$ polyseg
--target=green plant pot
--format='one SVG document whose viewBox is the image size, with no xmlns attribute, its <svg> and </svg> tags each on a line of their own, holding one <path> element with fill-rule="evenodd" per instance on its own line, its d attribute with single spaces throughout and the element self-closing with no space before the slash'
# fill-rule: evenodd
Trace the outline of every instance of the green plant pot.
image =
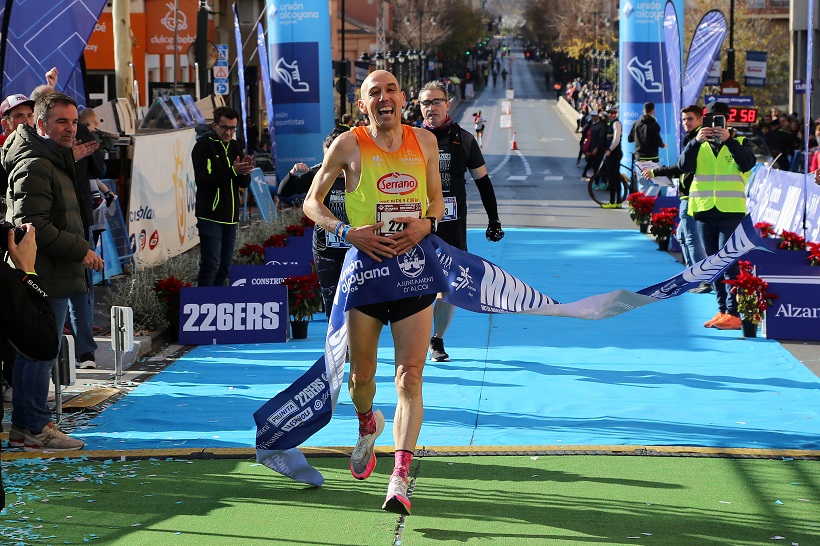
<svg viewBox="0 0 820 546">
<path fill-rule="evenodd" d="M 290 323 L 291 327 L 291 339 L 306 339 L 308 336 L 308 329 L 309 321 L 306 320 L 302 321 L 293 321 Z"/>
<path fill-rule="evenodd" d="M 741 328 L 743 337 L 748 338 L 752 338 L 757 337 L 758 324 L 751 321 L 745 320 L 741 320 Z"/>
</svg>

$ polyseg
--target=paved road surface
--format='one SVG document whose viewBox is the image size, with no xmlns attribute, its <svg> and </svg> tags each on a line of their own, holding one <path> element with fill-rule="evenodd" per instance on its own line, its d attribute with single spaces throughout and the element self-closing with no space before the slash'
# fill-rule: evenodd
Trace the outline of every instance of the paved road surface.
<svg viewBox="0 0 820 546">
<path fill-rule="evenodd" d="M 513 129 L 500 128 L 500 118 L 506 91 L 499 78 L 497 88 L 490 85 L 473 100 L 462 101 L 453 116 L 466 129 L 473 130 L 472 113 L 480 110 L 488 122 L 485 130 L 483 152 L 499 203 L 499 209 L 502 225 L 510 227 L 585 228 L 590 229 L 635 229 L 626 209 L 618 210 L 601 209 L 587 194 L 586 181 L 580 178 L 581 168 L 575 166 L 579 136 L 558 111 L 553 90 L 546 90 L 544 76 L 547 65 L 525 61 L 521 52 L 512 54 L 507 84 L 513 86 L 514 98 L 511 102 Z M 468 226 L 473 227 L 486 227 L 486 218 L 475 184 L 468 184 Z M 510 150 L 513 130 L 518 150 Z"/>
</svg>

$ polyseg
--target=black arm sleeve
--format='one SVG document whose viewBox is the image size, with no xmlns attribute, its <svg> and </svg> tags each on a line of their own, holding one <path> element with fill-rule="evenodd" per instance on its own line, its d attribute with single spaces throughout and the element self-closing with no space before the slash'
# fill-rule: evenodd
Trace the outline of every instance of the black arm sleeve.
<svg viewBox="0 0 820 546">
<path fill-rule="evenodd" d="M 35 275 L 27 275 L 10 267 L 4 263 L 0 263 L 0 304 L 3 310 L 0 314 L 0 335 L 7 338 L 17 351 L 30 359 L 43 360 L 50 360 L 56 357 L 59 347 L 54 313 L 45 293 L 39 285 L 39 278 Z"/>
<path fill-rule="evenodd" d="M 313 167 L 307 172 L 300 175 L 296 175 L 289 173 L 280 182 L 276 193 L 281 197 L 286 198 L 295 195 L 301 195 L 307 193 L 317 172 L 322 164 Z"/>
<path fill-rule="evenodd" d="M 739 169 L 743 172 L 748 172 L 756 165 L 756 157 L 754 154 L 754 150 L 749 139 L 745 139 L 741 144 L 736 138 L 731 138 L 724 143 L 730 151 Z"/>
<path fill-rule="evenodd" d="M 485 176 L 475 181 L 479 191 L 482 202 L 490 222 L 498 222 L 499 220 L 497 202 L 493 187 L 489 175 L 485 175 Z"/>
<path fill-rule="evenodd" d="M 665 176 L 671 178 L 677 177 L 681 175 L 681 171 L 676 165 L 671 166 L 661 166 L 657 168 L 652 169 L 654 176 Z"/>
</svg>

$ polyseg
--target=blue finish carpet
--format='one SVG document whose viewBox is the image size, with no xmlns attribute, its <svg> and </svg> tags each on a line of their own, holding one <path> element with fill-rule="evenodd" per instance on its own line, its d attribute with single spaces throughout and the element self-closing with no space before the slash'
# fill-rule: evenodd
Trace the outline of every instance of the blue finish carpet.
<svg viewBox="0 0 820 546">
<path fill-rule="evenodd" d="M 663 445 L 732 448 L 820 449 L 818 426 L 820 380 L 776 342 L 760 338 L 743 341 L 738 331 L 719 331 L 701 326 L 717 311 L 714 294 L 686 294 L 601 321 L 519 315 L 481 315 L 459 310 L 444 341 L 452 362 L 426 364 L 424 393 L 425 413 L 419 446 L 610 445 Z M 305 371 L 322 354 L 326 322 L 316 319 L 310 326 L 309 339 L 280 344 L 199 346 L 108 409 L 75 433 L 89 444 L 87 449 L 140 449 L 208 447 L 253 447 L 256 434 L 251 413 Z M 469 248 L 562 303 L 620 288 L 638 290 L 678 273 L 682 266 L 645 236 L 633 231 L 509 229 L 502 243 L 487 243 L 482 231 L 470 230 Z M 305 446 L 351 446 L 358 426 L 347 391 L 343 391 L 334 419 Z M 395 407 L 392 341 L 387 327 L 381 336 L 376 405 L 391 422 Z M 392 446 L 390 426 L 377 445 Z"/>
</svg>

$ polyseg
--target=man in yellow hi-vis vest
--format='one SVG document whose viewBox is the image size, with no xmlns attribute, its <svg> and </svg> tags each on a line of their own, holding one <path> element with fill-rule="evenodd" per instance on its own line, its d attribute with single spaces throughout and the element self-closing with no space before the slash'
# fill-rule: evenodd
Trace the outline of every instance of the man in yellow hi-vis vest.
<svg viewBox="0 0 820 546">
<path fill-rule="evenodd" d="M 721 102 L 713 102 L 706 107 L 702 127 L 697 136 L 686 145 L 678 160 L 678 166 L 683 173 L 695 173 L 689 192 L 689 212 L 694 218 L 707 255 L 713 255 L 722 247 L 746 215 L 745 186 L 756 160 L 751 144 L 728 126 L 730 112 L 728 104 Z M 736 298 L 722 281 L 714 285 L 719 309 L 717 314 L 703 326 L 725 330 L 741 329 L 741 325 Z M 724 278 L 729 279 L 737 277 L 740 271 L 736 262 L 724 274 Z"/>
</svg>

